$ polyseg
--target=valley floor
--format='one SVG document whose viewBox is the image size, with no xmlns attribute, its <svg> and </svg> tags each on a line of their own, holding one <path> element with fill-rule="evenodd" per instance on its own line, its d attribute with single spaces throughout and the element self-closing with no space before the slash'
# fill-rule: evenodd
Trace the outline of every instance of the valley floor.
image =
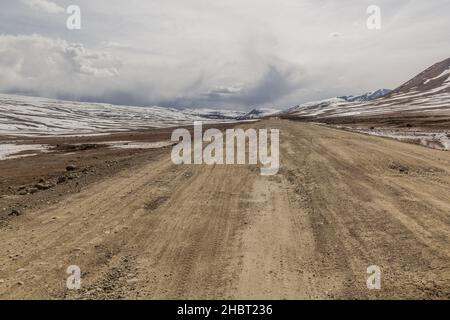
<svg viewBox="0 0 450 320">
<path fill-rule="evenodd" d="M 29 209 L 0 227 L 0 298 L 89 299 L 321 299 L 450 298 L 450 153 L 387 139 L 342 131 L 312 124 L 283 120 L 266 120 L 241 127 L 279 128 L 281 133 L 280 158 L 282 167 L 278 175 L 270 177 L 261 176 L 258 167 L 245 165 L 177 166 L 170 161 L 170 147 L 134 165 L 122 168 L 116 173 L 99 179 L 48 205 Z M 82 273 L 81 289 L 77 291 L 66 289 L 66 268 L 71 265 L 79 266 Z M 381 290 L 367 290 L 367 268 L 372 265 L 381 267 Z"/>
</svg>

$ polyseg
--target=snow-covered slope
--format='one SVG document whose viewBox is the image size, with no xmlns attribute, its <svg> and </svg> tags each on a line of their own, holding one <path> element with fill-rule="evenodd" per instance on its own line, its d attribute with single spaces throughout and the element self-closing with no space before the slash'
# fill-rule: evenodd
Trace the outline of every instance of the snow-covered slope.
<svg viewBox="0 0 450 320">
<path fill-rule="evenodd" d="M 342 97 L 308 103 L 293 107 L 282 113 L 287 116 L 312 119 L 331 118 L 353 116 L 369 116 L 389 114 L 404 112 L 420 114 L 420 113 L 450 115 L 450 58 L 434 65 L 383 97 L 370 101 L 352 102 Z"/>
<path fill-rule="evenodd" d="M 290 108 L 283 112 L 284 115 L 287 115 L 303 117 L 311 117 L 318 116 L 325 113 L 329 112 L 333 110 L 340 105 L 348 105 L 347 101 L 342 98 L 330 98 L 332 99 L 327 99 L 316 101 L 309 102 L 296 106 Z"/>
<path fill-rule="evenodd" d="M 267 116 L 274 115 L 280 112 L 281 111 L 277 109 L 265 108 L 260 108 L 258 109 L 254 109 L 247 113 L 239 117 L 238 119 L 243 120 L 259 119 Z"/>
<path fill-rule="evenodd" d="M 193 109 L 189 108 L 183 109 L 151 107 L 122 106 L 98 103 L 91 103 L 64 101 L 44 98 L 13 95 L 0 94 L 0 135 L 89 135 L 154 127 L 168 127 L 191 124 L 195 121 L 202 121 L 206 123 L 257 119 L 278 112 L 276 109 L 255 109 L 249 112 L 230 110 L 221 110 L 205 108 Z"/>
<path fill-rule="evenodd" d="M 195 121 L 211 122 L 211 119 L 192 114 L 184 113 L 178 110 L 158 107 L 144 107 L 122 106 L 94 103 L 71 102 L 42 98 L 0 94 L 0 135 L 72 135 L 95 134 L 153 127 L 167 127 L 191 124 Z"/>
</svg>

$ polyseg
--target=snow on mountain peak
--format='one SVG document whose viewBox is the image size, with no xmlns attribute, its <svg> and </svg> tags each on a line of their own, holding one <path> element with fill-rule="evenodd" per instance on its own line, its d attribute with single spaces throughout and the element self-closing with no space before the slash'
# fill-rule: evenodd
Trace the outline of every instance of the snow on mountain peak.
<svg viewBox="0 0 450 320">
<path fill-rule="evenodd" d="M 390 89 L 386 89 L 382 88 L 384 89 L 379 89 L 375 91 L 370 92 L 357 96 L 350 95 L 348 96 L 339 97 L 349 102 L 356 102 L 369 101 L 377 99 L 385 96 L 391 92 L 391 90 Z"/>
</svg>

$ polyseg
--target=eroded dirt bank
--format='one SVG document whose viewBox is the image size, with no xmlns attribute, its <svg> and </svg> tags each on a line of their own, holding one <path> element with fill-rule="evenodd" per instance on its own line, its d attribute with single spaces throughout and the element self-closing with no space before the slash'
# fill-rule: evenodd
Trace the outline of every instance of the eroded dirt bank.
<svg viewBox="0 0 450 320">
<path fill-rule="evenodd" d="M 282 166 L 278 176 L 262 177 L 257 167 L 244 165 L 174 166 L 170 160 L 170 148 L 135 165 L 121 168 L 117 173 L 84 186 L 80 190 L 42 208 L 31 209 L 9 220 L 0 230 L 0 298 L 151 298 L 185 298 L 189 299 L 212 298 L 278 299 L 329 298 L 450 298 L 450 153 L 419 146 L 302 123 L 283 120 L 270 120 L 243 126 L 281 129 L 280 157 Z M 82 288 L 78 292 L 66 289 L 66 270 L 69 265 L 78 265 L 82 272 Z M 366 289 L 366 268 L 371 265 L 379 265 L 382 271 L 382 290 Z"/>
</svg>

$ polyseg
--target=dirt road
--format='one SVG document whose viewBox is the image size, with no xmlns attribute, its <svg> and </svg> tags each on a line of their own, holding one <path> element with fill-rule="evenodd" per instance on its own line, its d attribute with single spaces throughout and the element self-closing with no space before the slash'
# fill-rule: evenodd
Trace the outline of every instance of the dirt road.
<svg viewBox="0 0 450 320">
<path fill-rule="evenodd" d="M 281 132 L 280 158 L 282 167 L 278 175 L 270 177 L 261 176 L 258 168 L 246 165 L 178 166 L 171 164 L 169 151 L 139 167 L 126 169 L 111 178 L 97 182 L 49 207 L 21 215 L 0 230 L 0 298 L 42 298 L 49 299 L 74 298 L 223 299 L 412 298 L 450 298 L 450 153 L 385 139 L 346 132 L 314 125 L 284 120 L 271 120 L 250 124 L 257 127 L 279 128 Z M 82 288 L 77 291 L 66 289 L 66 270 L 69 265 L 78 265 L 82 273 Z M 382 290 L 367 290 L 367 268 L 370 264 L 381 267 Z"/>
</svg>

